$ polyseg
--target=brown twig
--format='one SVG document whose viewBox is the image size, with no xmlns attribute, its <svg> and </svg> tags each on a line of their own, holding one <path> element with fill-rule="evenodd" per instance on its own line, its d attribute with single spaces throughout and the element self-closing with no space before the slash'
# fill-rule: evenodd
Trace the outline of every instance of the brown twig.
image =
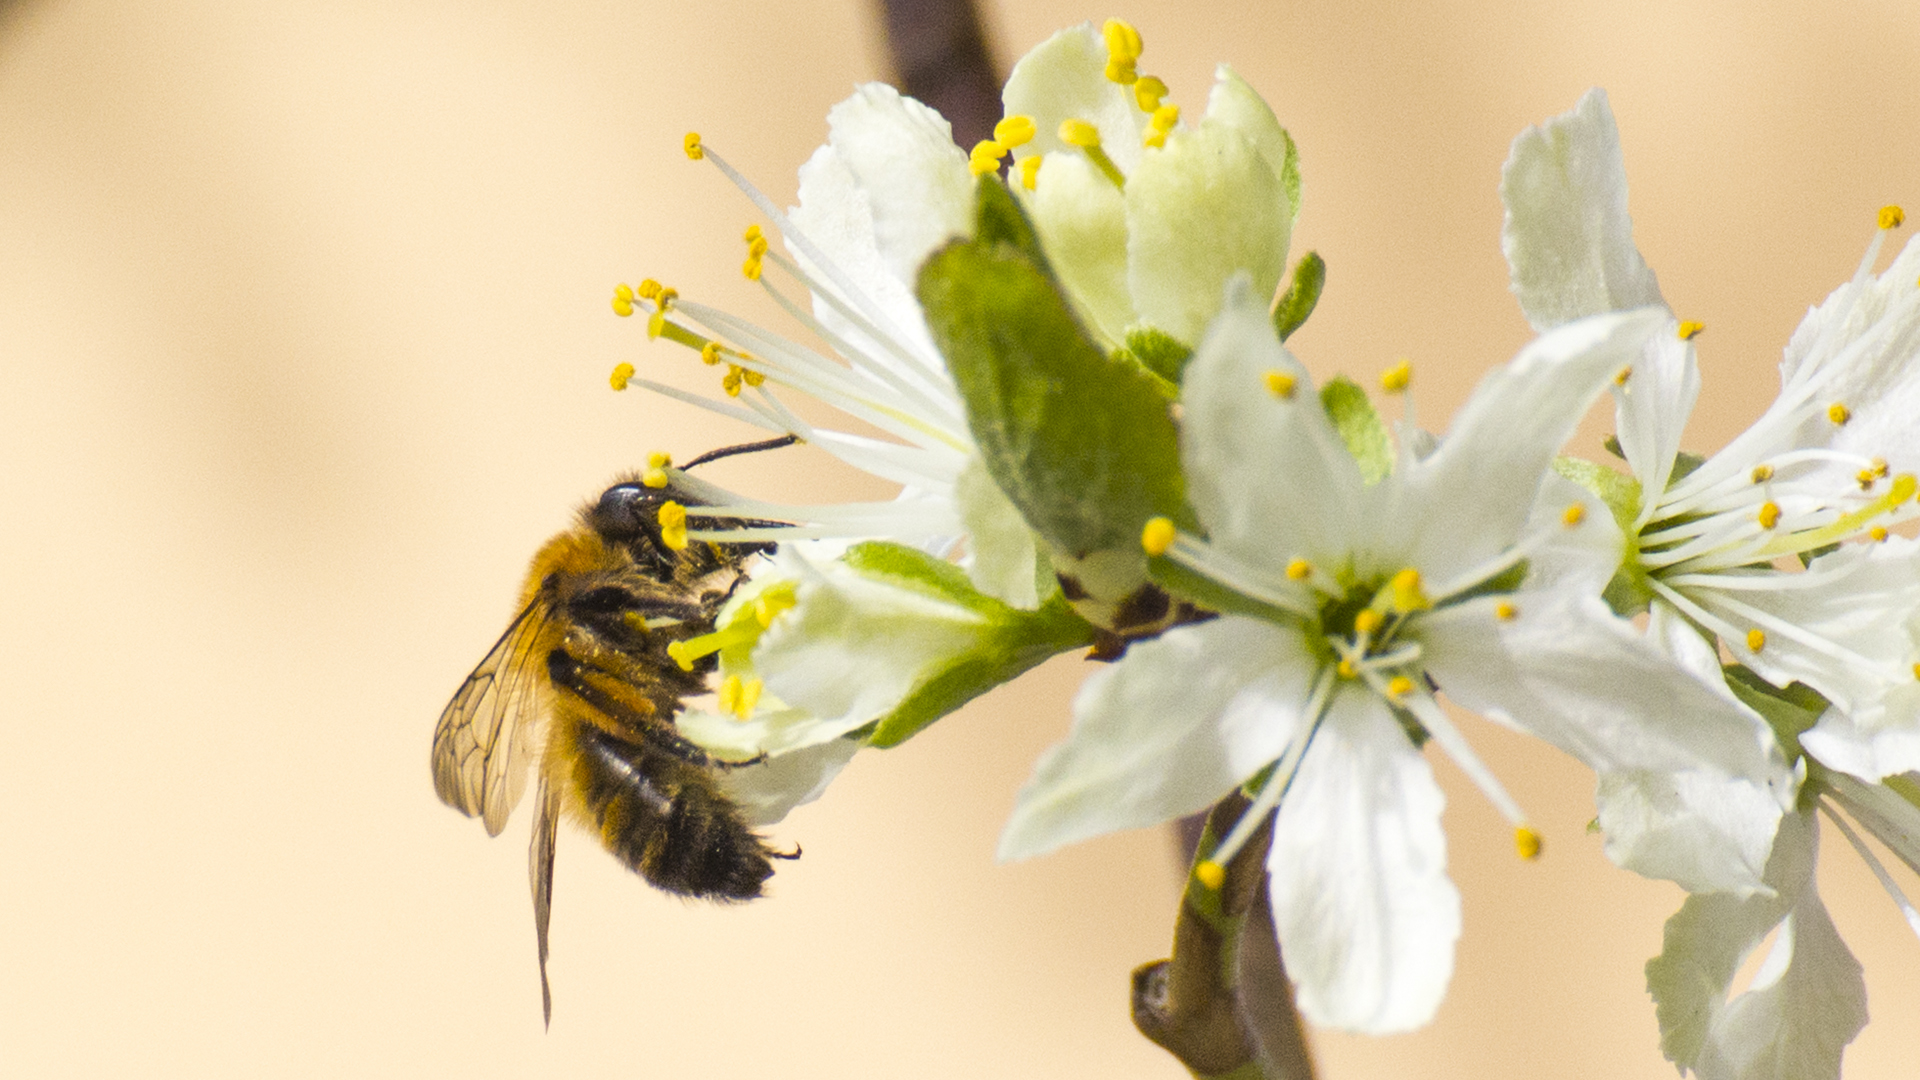
<svg viewBox="0 0 1920 1080">
<path fill-rule="evenodd" d="M 1211 1080 L 1313 1080 L 1313 1068 L 1275 940 L 1267 901 L 1265 857 L 1272 837 L 1269 819 L 1227 865 L 1225 879 L 1216 891 L 1189 874 L 1176 926 L 1172 958 L 1140 967 L 1133 974 L 1133 1019 L 1142 1034 L 1177 1057 L 1193 1075 Z M 1193 848 L 1198 859 L 1206 857 L 1247 808 L 1247 800 L 1236 792 L 1215 806 Z"/>
<path fill-rule="evenodd" d="M 936 109 L 952 124 L 955 141 L 965 149 L 990 136 L 1001 114 L 1000 78 L 987 44 L 978 13 L 969 0 L 880 0 L 897 84 L 904 93 Z"/>
</svg>

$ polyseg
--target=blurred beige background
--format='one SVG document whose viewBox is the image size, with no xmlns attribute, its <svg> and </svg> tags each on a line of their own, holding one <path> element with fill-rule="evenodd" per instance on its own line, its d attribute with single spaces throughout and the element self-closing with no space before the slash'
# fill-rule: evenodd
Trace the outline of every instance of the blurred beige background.
<svg viewBox="0 0 1920 1080">
<path fill-rule="evenodd" d="M 862 0 L 762 3 L 17 2 L 0 8 L 0 641 L 0 1070 L 11 1076 L 1181 1076 L 1177 1064 L 1133 1034 L 1124 1009 L 1128 969 L 1165 953 L 1176 891 L 1170 840 L 1158 831 L 1113 837 L 1028 865 L 993 864 L 996 830 L 1036 752 L 1061 735 L 1081 663 L 1063 659 L 889 755 L 870 755 L 776 834 L 807 849 L 764 904 L 721 912 L 661 898 L 574 834 L 558 855 L 552 1032 L 542 1034 L 524 875 L 524 818 L 498 840 L 435 801 L 425 767 L 429 731 L 446 698 L 503 627 L 524 561 L 580 500 L 657 447 L 686 455 L 738 436 L 673 403 L 605 389 L 615 361 L 698 386 L 709 374 L 608 312 L 611 284 L 651 274 L 741 312 L 768 313 L 735 275 L 749 207 L 714 172 L 684 160 L 679 136 L 695 127 L 780 199 L 852 84 L 887 75 L 875 17 Z M 1429 424 L 1526 339 L 1499 256 L 1498 170 L 1512 135 L 1604 84 L 1622 124 L 1641 244 L 1682 316 L 1703 321 L 1706 394 L 1693 445 L 1717 447 L 1772 397 L 1778 351 L 1803 310 L 1851 272 L 1883 202 L 1920 203 L 1920 13 L 1906 0 L 1822 3 L 1137 3 L 1126 9 L 1003 0 L 990 6 L 991 35 L 1006 62 L 1063 24 L 1119 13 L 1146 33 L 1144 65 L 1196 109 L 1217 59 L 1234 63 L 1300 140 L 1308 195 L 1296 242 L 1328 258 L 1331 290 L 1297 346 L 1316 371 L 1367 375 L 1408 354 Z M 1641 973 L 1680 894 L 1609 868 L 1589 836 L 1590 777 L 1547 751 L 1475 722 L 1469 732 L 1548 832 L 1547 858 L 1521 865 L 1498 818 L 1448 764 L 1448 836 L 1468 920 L 1451 995 L 1430 1029 L 1387 1040 L 1316 1034 L 1326 1078 L 1666 1078 Z M 1909 1077 L 1920 1045 L 1919 945 L 1852 854 L 1830 836 L 1822 883 L 1843 933 L 1866 965 L 1875 1022 L 1848 1055 L 1852 1078 Z M 741 486 L 846 495 L 855 481 L 799 451 L 719 467 Z"/>
</svg>

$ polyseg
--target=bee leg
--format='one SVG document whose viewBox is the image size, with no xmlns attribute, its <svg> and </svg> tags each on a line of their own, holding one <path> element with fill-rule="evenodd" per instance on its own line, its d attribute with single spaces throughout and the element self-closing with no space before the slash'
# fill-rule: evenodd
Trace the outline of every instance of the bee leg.
<svg viewBox="0 0 1920 1080">
<path fill-rule="evenodd" d="M 800 858 L 802 853 L 802 847 L 796 842 L 794 849 L 790 852 L 784 852 L 769 850 L 767 853 L 770 858 L 782 860 L 796 860 Z"/>
</svg>

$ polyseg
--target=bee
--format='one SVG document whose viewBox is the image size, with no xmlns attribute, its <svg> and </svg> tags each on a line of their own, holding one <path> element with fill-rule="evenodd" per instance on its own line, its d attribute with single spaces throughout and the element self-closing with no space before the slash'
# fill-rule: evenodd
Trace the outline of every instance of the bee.
<svg viewBox="0 0 1920 1080">
<path fill-rule="evenodd" d="M 550 1024 L 551 997 L 546 970 L 556 829 L 562 815 L 593 829 L 606 849 L 655 888 L 677 895 L 726 903 L 757 899 L 773 870 L 771 860 L 798 856 L 775 850 L 752 829 L 716 780 L 719 771 L 758 763 L 720 761 L 680 735 L 673 720 L 687 698 L 704 693 L 716 659 L 707 655 L 686 671 L 667 653 L 670 644 L 713 632 L 716 614 L 745 576 L 744 564 L 769 543 L 670 542 L 660 520 L 663 506 L 705 506 L 696 481 L 675 469 L 620 479 L 579 511 L 577 525 L 551 539 L 536 553 L 523 588 L 519 613 L 445 707 L 435 731 L 431 756 L 436 793 L 448 806 L 482 819 L 489 834 L 498 836 L 522 795 L 530 772 L 539 777 L 529 863 L 544 1015 Z M 686 466 L 795 442 L 792 436 L 710 452 Z M 729 521 L 695 516 L 686 523 L 698 529 L 727 528 Z"/>
</svg>

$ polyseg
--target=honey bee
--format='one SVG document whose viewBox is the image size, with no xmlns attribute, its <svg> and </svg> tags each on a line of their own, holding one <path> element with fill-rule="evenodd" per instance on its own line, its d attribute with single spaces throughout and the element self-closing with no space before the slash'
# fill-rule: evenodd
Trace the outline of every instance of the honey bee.
<svg viewBox="0 0 1920 1080">
<path fill-rule="evenodd" d="M 660 469 L 620 480 L 580 510 L 576 526 L 550 539 L 535 556 L 522 591 L 520 612 L 445 707 L 433 736 L 432 767 L 438 798 L 499 834 L 523 793 L 530 770 L 539 775 L 529 861 L 544 1015 L 550 1023 L 551 998 L 546 969 L 557 822 L 567 815 L 596 832 L 605 848 L 654 887 L 676 895 L 729 903 L 758 898 L 773 870 L 771 860 L 798 856 L 775 850 L 751 828 L 717 782 L 717 771 L 757 763 L 719 761 L 679 734 L 673 720 L 687 698 L 703 694 L 716 660 L 707 655 L 686 671 L 667 653 L 669 644 L 711 633 L 720 608 L 745 576 L 744 563 L 768 543 L 670 542 L 660 520 L 663 506 L 704 506 L 691 477 Z M 710 452 L 686 467 L 738 453 L 789 445 L 791 437 Z M 727 528 L 724 520 L 694 516 L 686 524 L 699 529 Z"/>
</svg>

